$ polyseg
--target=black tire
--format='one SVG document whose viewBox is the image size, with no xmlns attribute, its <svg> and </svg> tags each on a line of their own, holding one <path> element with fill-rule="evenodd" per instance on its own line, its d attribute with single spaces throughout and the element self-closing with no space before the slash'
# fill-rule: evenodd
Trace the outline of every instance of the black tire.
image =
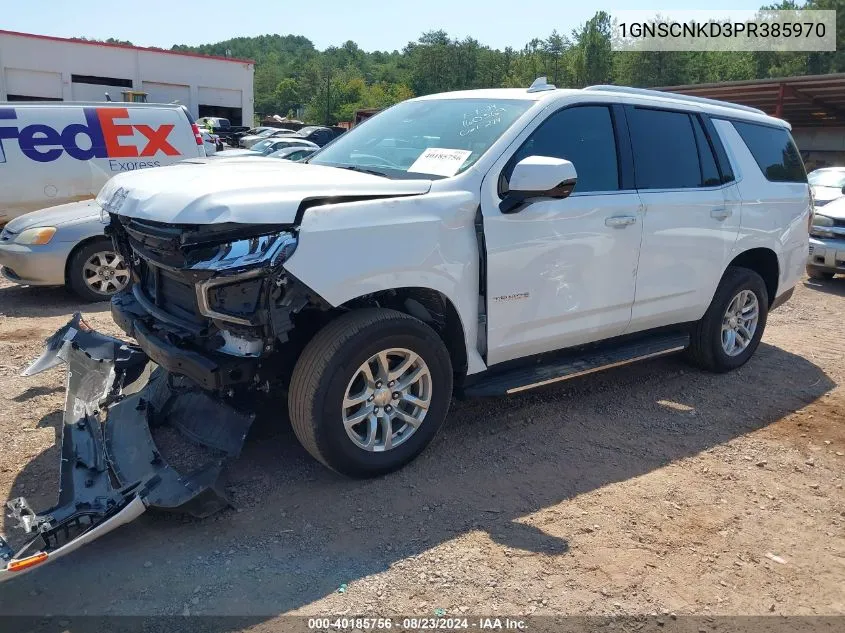
<svg viewBox="0 0 845 633">
<path fill-rule="evenodd" d="M 691 332 L 691 343 L 686 355 L 693 364 L 710 371 L 721 373 L 733 370 L 745 364 L 755 352 L 763 335 L 767 319 L 769 300 L 765 283 L 759 274 L 749 269 L 738 267 L 729 267 L 723 276 L 708 309 L 703 318 L 694 325 Z M 758 304 L 759 315 L 757 327 L 748 346 L 740 354 L 733 356 L 727 355 L 722 345 L 722 321 L 730 302 L 743 290 L 750 290 L 755 294 Z"/>
<path fill-rule="evenodd" d="M 109 300 L 115 292 L 105 293 L 96 292 L 85 282 L 86 274 L 84 270 L 85 263 L 98 252 L 114 252 L 112 241 L 104 237 L 87 243 L 73 252 L 69 260 L 67 270 L 67 279 L 68 285 L 74 293 L 86 302 L 97 302 Z"/>
<path fill-rule="evenodd" d="M 806 271 L 809 278 L 819 280 L 831 280 L 835 277 L 835 273 L 827 271 L 821 270 L 817 268 L 811 266 L 807 266 Z"/>
<path fill-rule="evenodd" d="M 451 361 L 447 350 L 437 333 L 422 321 L 397 311 L 378 308 L 368 308 L 347 313 L 328 324 L 307 344 L 294 369 L 290 385 L 288 403 L 291 422 L 296 436 L 310 454 L 329 468 L 350 477 L 372 477 L 398 469 L 419 455 L 443 426 L 451 400 L 453 379 Z M 431 378 L 431 404 L 422 422 L 414 433 L 393 449 L 381 452 L 372 452 L 359 447 L 348 436 L 343 425 L 341 405 L 348 385 L 358 368 L 375 354 L 390 348 L 405 348 L 419 355 L 428 367 Z"/>
</svg>

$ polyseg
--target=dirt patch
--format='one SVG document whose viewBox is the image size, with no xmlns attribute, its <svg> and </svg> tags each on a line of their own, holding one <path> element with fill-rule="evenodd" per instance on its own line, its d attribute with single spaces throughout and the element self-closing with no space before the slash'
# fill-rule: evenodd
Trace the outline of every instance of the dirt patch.
<svg viewBox="0 0 845 633">
<path fill-rule="evenodd" d="M 185 522 L 181 517 L 150 513 L 49 568 L 3 586 L 0 609 L 5 614 L 168 614 L 246 614 L 270 628 L 278 614 L 433 615 L 437 608 L 453 615 L 584 614 L 845 614 L 845 429 L 845 335 L 845 280 L 801 284 L 792 300 L 772 315 L 756 358 L 736 373 L 715 376 L 689 368 L 680 358 L 669 358 L 592 376 L 517 397 L 455 403 L 443 434 L 419 459 L 398 473 L 371 481 L 346 481 L 318 465 L 298 445 L 281 411 L 271 411 L 255 425 L 240 458 L 230 466 L 228 488 L 240 508 L 205 520 Z M 82 306 L 58 291 L 16 288 L 0 281 L 0 427 L 5 449 L 0 455 L 0 490 L 5 498 L 25 494 L 41 509 L 53 503 L 57 484 L 56 427 L 63 404 L 64 369 L 58 368 L 27 380 L 16 375 L 40 351 L 43 334 L 63 325 L 80 308 L 93 327 L 117 334 L 105 305 Z"/>
<path fill-rule="evenodd" d="M 18 342 L 33 339 L 39 340 L 43 342 L 52 332 L 52 331 L 39 328 L 18 328 L 5 331 L 0 331 L 0 341 Z"/>
</svg>

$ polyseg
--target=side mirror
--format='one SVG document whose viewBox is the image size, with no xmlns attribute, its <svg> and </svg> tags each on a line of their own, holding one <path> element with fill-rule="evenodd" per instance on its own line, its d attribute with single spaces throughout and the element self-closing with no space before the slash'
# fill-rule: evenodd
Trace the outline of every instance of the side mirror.
<svg viewBox="0 0 845 633">
<path fill-rule="evenodd" d="M 500 212 L 505 213 L 515 213 L 528 198 L 543 197 L 562 199 L 570 195 L 577 181 L 577 173 L 574 165 L 569 160 L 544 156 L 530 156 L 523 159 L 516 164 L 509 180 L 509 189 L 500 205 Z"/>
</svg>

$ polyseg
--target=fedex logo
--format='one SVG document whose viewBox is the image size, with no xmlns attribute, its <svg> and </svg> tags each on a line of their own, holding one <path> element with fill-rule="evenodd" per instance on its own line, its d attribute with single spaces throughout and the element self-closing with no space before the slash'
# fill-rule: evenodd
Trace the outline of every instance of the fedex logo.
<svg viewBox="0 0 845 633">
<path fill-rule="evenodd" d="M 17 120 L 17 114 L 14 108 L 0 108 L 0 163 L 5 162 L 6 154 L 3 147 L 4 140 L 16 140 L 22 153 L 32 160 L 44 163 L 55 161 L 65 152 L 71 157 L 78 160 L 89 160 L 93 158 L 128 158 L 151 157 L 161 153 L 167 156 L 177 156 L 181 153 L 168 142 L 168 136 L 176 125 L 166 123 L 156 127 L 148 125 L 126 123 L 129 116 L 127 108 L 107 108 L 83 107 L 85 123 L 71 123 L 61 131 L 45 124 L 34 123 L 21 128 L 11 123 Z M 142 145 L 137 145 L 132 142 L 136 131 L 143 137 Z"/>
</svg>

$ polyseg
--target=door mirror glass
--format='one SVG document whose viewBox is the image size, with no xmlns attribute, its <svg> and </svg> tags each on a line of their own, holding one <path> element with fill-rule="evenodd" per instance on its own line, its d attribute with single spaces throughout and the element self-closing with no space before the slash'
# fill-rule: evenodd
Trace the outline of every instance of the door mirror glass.
<svg viewBox="0 0 845 633">
<path fill-rule="evenodd" d="M 534 197 L 548 197 L 560 199 L 565 198 L 571 193 L 577 181 L 577 173 L 574 164 L 566 159 L 544 156 L 529 156 L 519 161 L 514 167 L 508 183 L 508 191 L 500 205 L 500 210 L 504 213 L 512 213 L 517 211 L 526 199 Z"/>
</svg>

